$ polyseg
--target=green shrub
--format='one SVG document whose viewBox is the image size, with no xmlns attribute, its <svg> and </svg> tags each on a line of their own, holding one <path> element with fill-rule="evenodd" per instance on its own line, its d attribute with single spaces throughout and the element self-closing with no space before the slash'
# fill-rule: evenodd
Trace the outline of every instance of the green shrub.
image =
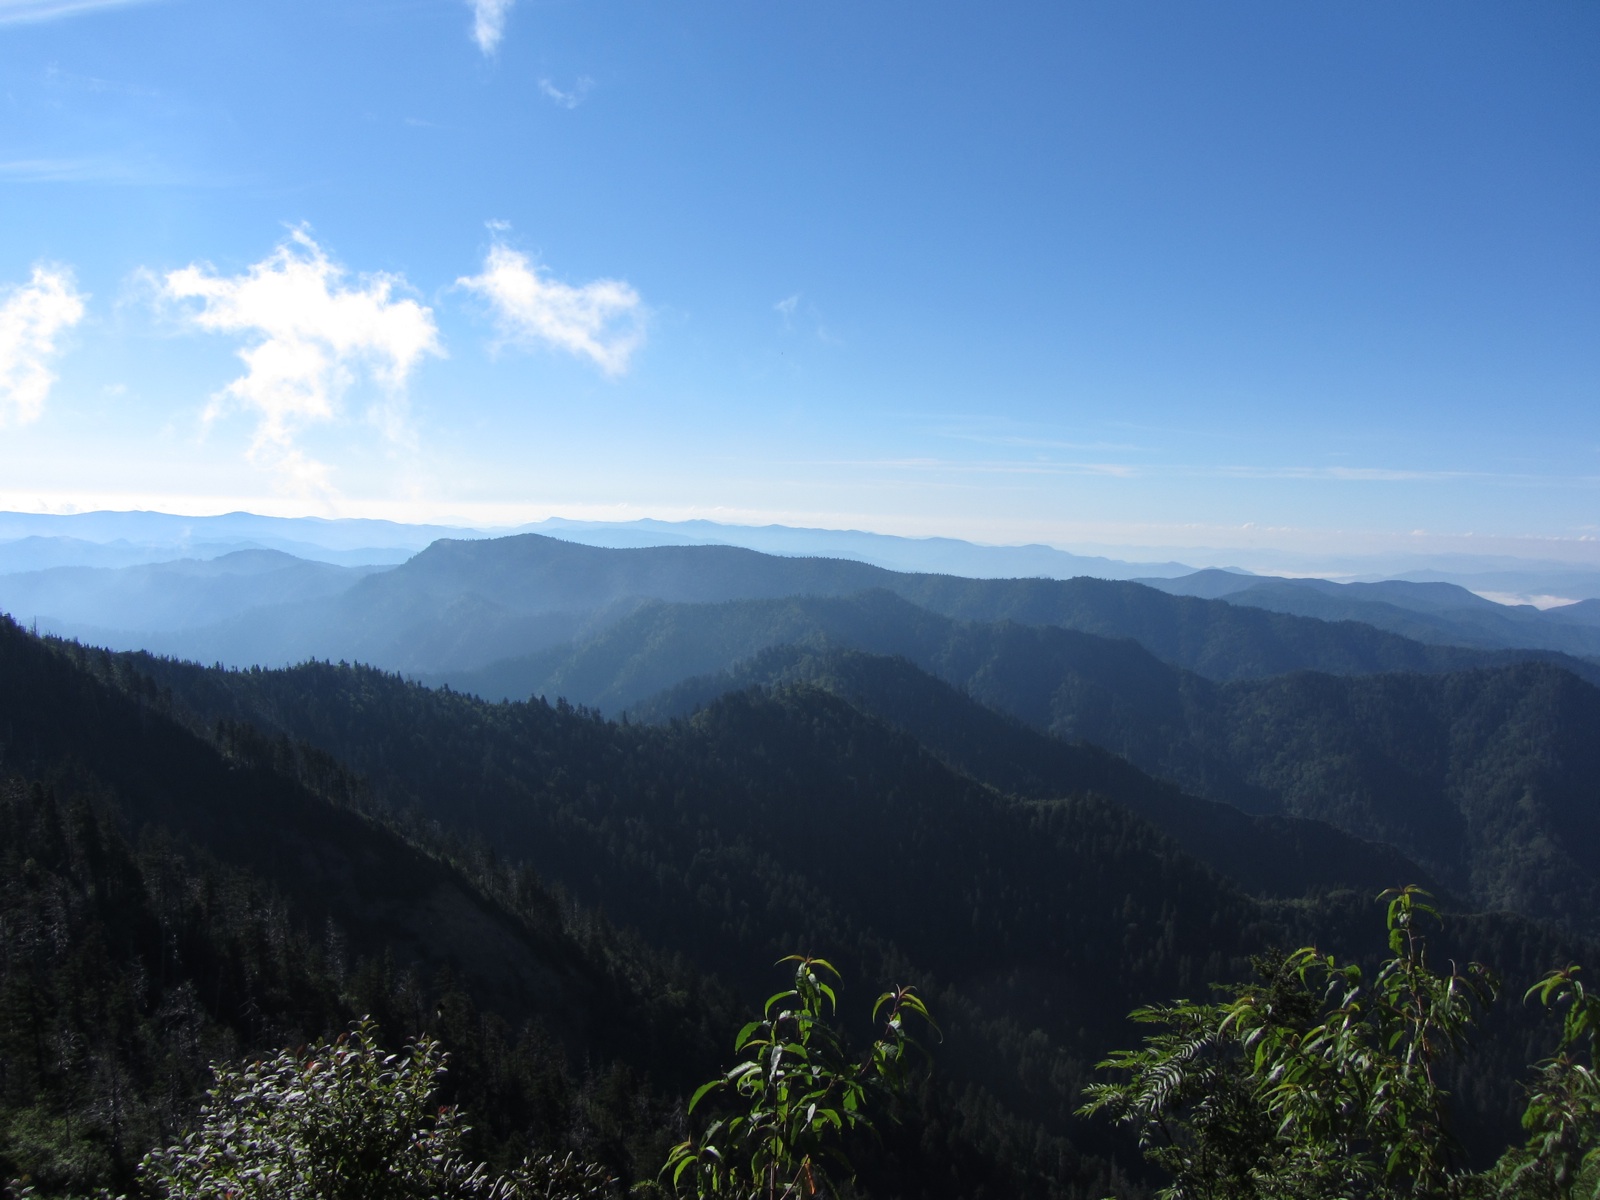
<svg viewBox="0 0 1600 1200">
<path fill-rule="evenodd" d="M 385 1054 L 377 1045 L 372 1024 L 365 1020 L 334 1041 L 245 1066 L 219 1065 L 198 1126 L 174 1146 L 150 1152 L 141 1165 L 141 1180 L 157 1195 L 173 1200 L 581 1200 L 608 1195 L 611 1180 L 598 1167 L 552 1157 L 526 1161 L 515 1170 L 498 1176 L 462 1155 L 463 1139 L 469 1130 L 458 1108 L 434 1104 L 433 1097 L 446 1070 L 447 1055 L 433 1038 L 419 1037 L 405 1055 Z"/>
<path fill-rule="evenodd" d="M 1427 893 L 1414 887 L 1386 893 L 1390 956 L 1369 979 L 1360 968 L 1309 948 L 1256 961 L 1258 981 L 1219 989 L 1226 998 L 1206 1005 L 1186 1001 L 1137 1009 L 1132 1018 L 1157 1028 L 1138 1049 L 1117 1052 L 1100 1065 L 1120 1078 L 1088 1086 L 1082 1114 L 1105 1114 L 1136 1131 L 1143 1154 L 1171 1178 L 1158 1194 L 1166 1200 L 1397 1200 L 1412 1197 L 1466 1197 L 1502 1200 L 1600 1200 L 1600 1085 L 1595 1072 L 1595 1039 L 1600 1026 L 1600 1001 L 1585 992 L 1574 967 L 1552 973 L 1526 994 L 1566 1011 L 1558 1053 L 1538 1065 L 1523 1123 L 1530 1134 L 1526 1145 L 1509 1149 L 1489 1172 L 1473 1173 L 1457 1165 L 1448 1125 L 1448 1094 L 1439 1081 L 1442 1061 L 1461 1052 L 1479 1013 L 1497 992 L 1492 974 L 1478 963 L 1440 973 L 1429 966 L 1422 924 L 1438 917 Z"/>
</svg>

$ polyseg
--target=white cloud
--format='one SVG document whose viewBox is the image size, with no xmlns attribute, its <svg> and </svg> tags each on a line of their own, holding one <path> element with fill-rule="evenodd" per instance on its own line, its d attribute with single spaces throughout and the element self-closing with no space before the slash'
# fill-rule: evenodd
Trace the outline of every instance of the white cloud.
<svg viewBox="0 0 1600 1200">
<path fill-rule="evenodd" d="M 525 255 L 498 242 L 489 250 L 482 274 L 457 280 L 457 284 L 488 298 L 504 338 L 525 343 L 543 342 L 592 361 L 610 376 L 626 372 L 632 353 L 643 343 L 642 302 L 635 289 L 625 281 L 604 279 L 575 287 L 547 277 Z"/>
<path fill-rule="evenodd" d="M 431 310 L 414 300 L 393 298 L 400 279 L 380 272 L 348 283 L 345 269 L 332 261 L 304 230 L 297 230 L 268 257 L 237 276 L 225 277 L 197 264 L 165 275 L 161 293 L 170 300 L 200 302 L 188 315 L 192 325 L 205 331 L 246 335 L 247 343 L 238 353 L 247 371 L 213 396 L 204 416 L 208 423 L 234 406 L 256 414 L 258 421 L 250 449 L 251 460 L 278 472 L 293 490 L 304 493 L 331 491 L 329 468 L 306 455 L 296 441 L 303 428 L 339 418 L 344 394 L 363 372 L 380 386 L 386 397 L 370 414 L 391 439 L 406 440 L 403 406 L 405 381 L 424 354 L 443 354 Z"/>
<path fill-rule="evenodd" d="M 774 309 L 782 315 L 787 324 L 793 316 L 801 298 L 800 293 L 795 293 L 779 301 L 774 305 Z"/>
<path fill-rule="evenodd" d="M 570 91 L 563 91 L 547 78 L 539 79 L 539 88 L 541 93 L 561 107 L 570 110 L 575 109 L 584 101 L 593 86 L 593 80 L 587 76 L 581 76 Z"/>
<path fill-rule="evenodd" d="M 86 298 L 76 290 L 71 272 L 67 268 L 35 266 L 28 283 L 0 291 L 0 428 L 10 423 L 25 424 L 38 418 L 55 378 L 47 364 L 58 353 L 57 337 L 83 319 Z"/>
<path fill-rule="evenodd" d="M 486 55 L 493 54 L 503 37 L 506 20 L 515 0 L 468 0 L 474 14 L 473 37 L 481 51 Z"/>
</svg>

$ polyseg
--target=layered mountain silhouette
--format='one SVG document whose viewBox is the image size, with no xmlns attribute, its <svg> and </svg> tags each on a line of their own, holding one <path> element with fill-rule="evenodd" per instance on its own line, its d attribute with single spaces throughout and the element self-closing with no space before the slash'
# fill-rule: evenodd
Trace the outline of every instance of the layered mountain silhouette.
<svg viewBox="0 0 1600 1200">
<path fill-rule="evenodd" d="M 97 642 L 137 640 L 141 634 L 175 634 L 224 622 L 262 608 L 319 601 L 340 595 L 365 576 L 386 568 L 340 566 L 303 559 L 273 549 L 238 550 L 209 559 L 187 559 L 119 568 L 64 566 L 0 577 L 0 604 L 18 618 L 70 631 L 84 640 Z"/>
<path fill-rule="evenodd" d="M 766 678 L 742 666 L 767 650 L 798 644 L 901 657 L 989 708 L 1062 741 L 1099 745 L 1198 799 L 1224 802 L 1259 816 L 1316 820 L 1362 842 L 1387 844 L 1462 899 L 1594 928 L 1596 838 L 1590 770 L 1595 691 L 1578 680 L 1600 670 L 1559 652 L 1492 650 L 1421 643 L 1356 622 L 1324 620 L 1105 580 L 980 580 L 890 572 L 855 561 L 778 557 L 722 545 L 609 550 L 529 535 L 481 541 L 440 541 L 395 570 L 360 572 L 257 550 L 206 562 L 135 568 L 145 588 L 125 598 L 129 617 L 152 625 L 225 609 L 244 593 L 258 598 L 321 589 L 313 598 L 246 609 L 230 620 L 173 635 L 176 650 L 202 661 L 269 662 L 305 657 L 371 662 L 492 699 L 549 695 L 612 712 L 677 711 Z M 1447 585 L 1374 586 L 1447 612 L 1477 610 Z M 1240 871 L 1229 872 L 1250 890 L 1286 895 L 1283 883 Z M 1193 585 L 1219 589 L 1242 577 L 1217 572 Z M 1283 863 L 1317 860 L 1315 848 L 1276 856 Z M 1214 830 L 1185 844 L 1225 846 Z M 84 608 L 97 603 L 86 586 L 77 593 Z"/>
<path fill-rule="evenodd" d="M 1318 579 L 1282 579 L 1211 570 L 1174 578 L 1153 578 L 1140 581 L 1172 594 L 1227 600 L 1235 604 L 1333 621 L 1357 621 L 1419 641 L 1460 646 L 1547 649 L 1592 659 L 1600 656 L 1600 601 L 1587 600 L 1542 610 L 1531 605 L 1500 605 L 1453 583 L 1397 581 L 1335 583 Z"/>
<path fill-rule="evenodd" d="M 1058 626 L 1108 637 L 1132 638 L 1160 659 L 1216 679 L 1257 678 L 1302 668 L 1347 673 L 1401 670 L 1437 671 L 1541 657 L 1598 679 L 1600 666 L 1553 651 L 1476 649 L 1424 644 L 1353 621 L 1332 622 L 1163 592 L 1140 584 L 1091 579 L 981 579 L 900 573 L 849 560 L 781 557 L 728 546 L 674 546 L 627 549 L 597 548 L 535 535 L 473 541 L 439 541 L 393 570 L 368 575 L 330 593 L 327 573 L 310 576 L 296 598 L 280 601 L 242 572 L 233 578 L 233 616 L 202 624 L 130 632 L 116 610 L 153 606 L 177 611 L 196 587 L 190 568 L 150 570 L 169 595 L 163 602 L 109 599 L 99 605 L 100 620 L 81 606 L 71 619 L 38 610 L 49 581 L 25 576 L 0 577 L 0 602 L 18 619 L 70 637 L 231 665 L 285 665 L 311 658 L 358 661 L 444 681 L 602 633 L 649 602 L 706 603 L 798 597 L 842 597 L 880 588 L 935 614 L 962 620 Z M 509 696 L 530 694 L 507 684 Z M 510 666 L 496 677 L 515 680 Z"/>
<path fill-rule="evenodd" d="M 1523 663 L 1460 672 L 1347 675 L 1307 672 L 1223 684 L 1163 662 L 1132 641 L 1102 638 L 1052 626 L 951 621 L 881 592 L 853 598 L 649 607 L 575 649 L 519 664 L 539 670 L 534 690 L 649 720 L 685 714 L 728 691 L 788 679 L 793 654 L 761 652 L 795 642 L 815 650 L 841 648 L 902 657 L 986 707 L 1060 740 L 1098 745 L 1195 795 L 1255 813 L 1315 819 L 1362 839 L 1388 843 L 1479 906 L 1511 908 L 1597 930 L 1600 840 L 1600 691 L 1551 663 Z M 497 680 L 487 672 L 460 680 L 494 694 Z"/>
</svg>

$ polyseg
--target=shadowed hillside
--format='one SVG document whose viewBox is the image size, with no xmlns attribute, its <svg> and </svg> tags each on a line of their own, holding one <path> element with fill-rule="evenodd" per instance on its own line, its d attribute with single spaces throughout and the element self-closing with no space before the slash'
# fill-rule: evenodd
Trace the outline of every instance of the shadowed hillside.
<svg viewBox="0 0 1600 1200">
<path fill-rule="evenodd" d="M 183 1128 L 208 1081 L 207 1063 L 335 1033 L 361 1014 L 374 1014 L 392 1046 L 425 1029 L 445 1038 L 456 1053 L 447 1094 L 483 1114 L 474 1146 L 491 1158 L 525 1145 L 574 1146 L 624 1172 L 653 1172 L 668 1141 L 671 1104 L 715 1061 L 736 1012 L 723 992 L 551 894 L 530 872 L 436 840 L 432 846 L 375 819 L 364 785 L 325 754 L 233 724 L 204 739 L 176 722 L 148 679 L 87 673 L 8 622 L 0 621 L 0 1170 L 7 1180 L 26 1174 L 45 1194 L 129 1186 L 140 1154 Z"/>
<path fill-rule="evenodd" d="M 962 720 L 949 689 L 900 707 L 899 729 L 828 689 L 804 685 L 724 696 L 689 720 L 658 727 L 617 724 L 563 704 L 488 704 L 367 669 L 314 664 L 286 671 L 226 671 L 41 642 L 4 625 L 6 769 L 68 761 L 125 800 L 139 828 L 165 828 L 285 895 L 291 933 L 313 944 L 330 919 L 356 945 L 452 966 L 464 1004 L 532 1013 L 577 1044 L 624 1027 L 615 1052 L 636 1071 L 673 1075 L 705 1034 L 693 971 L 712 972 L 752 1006 L 771 989 L 767 964 L 792 949 L 824 950 L 867 992 L 891 981 L 918 983 L 941 1019 L 937 1083 L 869 1165 L 875 1193 L 928 1196 L 1100 1196 L 1115 1180 L 1109 1136 L 1070 1117 L 1091 1063 L 1125 1038 L 1124 1012 L 1147 997 L 1203 993 L 1208 980 L 1242 976 L 1248 954 L 1313 938 L 1376 951 L 1378 928 L 1368 899 L 1341 892 L 1287 907 L 1252 901 L 1135 813 L 1092 790 L 1093 755 L 1053 762 L 1040 746 L 1018 776 L 1084 769 L 1082 789 L 1046 799 L 1013 798 L 972 777 L 995 771 L 946 733 L 942 755 L 906 731 L 918 718 L 936 740 L 939 713 Z M 1529 970 L 1586 955 L 1584 948 L 1512 916 L 1463 924 L 1448 949 Z M 1505 1011 L 1515 1036 L 1473 1076 L 1467 1124 L 1501 1137 L 1534 1027 L 1527 1012 Z M 627 929 L 639 944 L 574 937 L 560 907 L 540 908 L 529 868 Z M 607 1159 L 637 1171 L 655 1126 L 647 1104 L 637 1144 L 618 1134 Z M 402 975 L 393 985 L 418 1017 L 454 1010 Z M 393 832 L 398 827 L 463 847 L 446 862 Z M 665 985 L 677 999 L 644 1020 L 629 1005 Z M 440 886 L 462 897 L 450 922 L 435 919 Z M 477 863 L 482 878 L 528 880 L 484 889 L 452 862 Z M 468 1036 L 469 1050 L 493 1074 L 482 1036 Z M 681 983 L 668 985 L 659 961 L 678 961 Z M 527 1118 L 549 1138 L 568 1127 Z M 1127 769 L 1099 761 L 1102 783 Z"/>
<path fill-rule="evenodd" d="M 1600 779 L 1600 690 L 1552 664 L 1533 662 L 1453 673 L 1324 674 L 1301 671 L 1274 678 L 1218 683 L 1163 661 L 1131 640 L 1109 639 L 1055 626 L 949 621 L 882 591 L 855 597 L 650 607 L 574 649 L 527 664 L 546 672 L 540 690 L 586 703 L 680 713 L 760 678 L 719 668 L 770 647 L 774 639 L 902 656 L 982 703 L 1057 738 L 1099 745 L 1195 795 L 1261 814 L 1312 818 L 1367 840 L 1388 843 L 1475 904 L 1554 918 L 1592 932 L 1600 929 L 1596 779 Z M 643 703 L 649 687 L 680 687 L 671 699 Z"/>
<path fill-rule="evenodd" d="M 920 670 L 907 660 L 846 651 L 781 646 L 756 657 L 732 672 L 688 681 L 635 710 L 634 716 L 649 721 L 687 715 L 732 689 L 802 682 L 833 691 L 860 709 L 908 733 L 951 766 L 1007 794 L 1040 800 L 1087 791 L 1109 798 L 1150 821 L 1187 850 L 1250 893 L 1294 898 L 1332 888 L 1355 887 L 1376 892 L 1398 877 L 1426 881 L 1426 871 L 1389 846 L 1356 838 L 1318 820 L 1248 814 L 1229 804 L 1198 799 L 1148 775 L 1102 748 L 1046 736 Z"/>
</svg>

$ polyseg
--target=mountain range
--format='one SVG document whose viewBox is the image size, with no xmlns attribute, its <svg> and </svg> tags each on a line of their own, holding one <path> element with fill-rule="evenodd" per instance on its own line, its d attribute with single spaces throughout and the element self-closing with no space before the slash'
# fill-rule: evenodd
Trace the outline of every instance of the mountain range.
<svg viewBox="0 0 1600 1200">
<path fill-rule="evenodd" d="M 468 1095 L 527 1094 L 548 1062 L 616 1061 L 633 1075 L 635 1141 L 585 1147 L 638 1178 L 670 1125 L 670 1103 L 647 1100 L 721 1068 L 708 1021 L 758 1003 L 780 953 L 824 949 L 864 991 L 910 980 L 930 998 L 945 1034 L 937 1050 L 938 1084 L 872 1167 L 885 1194 L 1067 1196 L 1130 1188 L 1116 1142 L 1070 1117 L 1090 1065 L 1125 1036 L 1122 1015 L 1143 998 L 1188 994 L 1247 971 L 1249 954 L 1317 938 L 1376 951 L 1381 924 L 1369 901 L 1377 877 L 1416 870 L 1402 856 L 1312 821 L 1256 816 L 1190 798 L 1106 753 L 1039 735 L 893 658 L 833 655 L 773 686 L 724 693 L 691 717 L 654 725 L 612 722 L 564 703 L 490 703 L 362 667 L 313 663 L 287 670 L 228 670 L 46 641 L 0 623 L 0 770 L 28 837 L 28 858 L 9 857 L 6 937 L 33 947 L 28 957 L 9 944 L 1 982 L 16 996 L 18 963 L 41 962 L 27 993 L 56 1030 L 83 1039 L 158 1130 L 157 1070 L 133 1030 L 249 1049 L 375 1004 L 400 1037 L 431 1026 L 466 1041 Z M 1594 957 L 1582 938 L 1505 913 L 1452 919 L 1439 950 L 1493 961 L 1517 987 L 1552 963 Z M 75 904 L 123 1008 L 93 1035 L 77 1027 L 100 1011 L 67 1001 L 77 968 L 31 937 L 48 898 Z M 1497 1017 L 1519 1033 L 1459 1086 L 1464 1128 L 1503 1137 L 1535 1014 L 1511 1008 Z M 50 794 L 75 797 L 54 821 L 77 829 L 103 812 L 100 839 L 52 851 Z M 158 930 L 181 919 L 166 897 L 216 895 L 172 953 Z M 104 1089 L 59 1094 L 83 1128 L 105 1130 Z M 49 1156 L 9 1118 L 0 1154 Z M 491 1052 L 528 1049 L 526 1079 L 502 1077 Z M 192 1102 L 201 1072 L 191 1056 L 188 1093 L 168 1076 L 173 1120 Z M 149 912 L 150 939 L 120 924 L 123 913 Z M 583 1131 L 546 1122 L 543 1136 L 582 1140 Z M 601 908 L 618 935 L 587 934 Z M 125 865 L 105 876 L 107 838 Z M 652 1012 L 662 988 L 678 998 Z"/>
<path fill-rule="evenodd" d="M 460 1096 L 491 1107 L 484 1153 L 531 1144 L 579 1149 L 632 1181 L 647 1177 L 674 1135 L 674 1097 L 726 1066 L 726 1038 L 772 988 L 771 962 L 795 950 L 826 953 L 864 993 L 912 981 L 940 1016 L 936 1080 L 870 1158 L 869 1191 L 893 1196 L 1091 1196 L 1143 1190 L 1130 1148 L 1071 1116 L 1094 1062 L 1126 1039 L 1129 1008 L 1249 974 L 1251 955 L 1317 940 L 1366 957 L 1382 948 L 1378 890 L 1420 882 L 1452 910 L 1439 953 L 1493 962 L 1516 991 L 1554 964 L 1594 960 L 1600 895 L 1600 667 L 1562 649 L 1418 640 L 1367 621 L 1276 611 L 1227 593 L 1188 596 L 1129 580 L 937 576 L 725 546 L 596 547 L 528 534 L 435 542 L 397 566 L 338 566 L 261 548 L 167 564 L 0 576 L 0 603 L 49 600 L 64 641 L 0 620 L 0 883 L 3 1052 L 32 1066 L 1 1081 L 0 1165 L 81 1189 L 126 1179 L 134 1151 L 193 1111 L 207 1053 L 227 1055 L 317 1035 L 368 1010 L 398 1039 L 432 1028 L 461 1045 Z M 1504 1138 L 1538 1034 L 1536 1012 L 1502 1005 L 1491 1018 L 1503 1046 L 1453 1081 L 1469 1146 Z M 1309 595 L 1449 617 L 1467 605 L 1436 589 L 1330 592 L 1294 583 Z M 70 1071 L 33 1051 L 46 1030 L 84 1055 Z"/>
<path fill-rule="evenodd" d="M 1340 583 L 1317 579 L 1293 579 L 1250 576 L 1207 569 L 1174 579 L 1150 578 L 1140 581 L 1172 594 L 1227 600 L 1232 603 L 1332 621 L 1357 621 L 1427 643 L 1467 646 L 1543 648 L 1591 658 L 1600 657 L 1600 600 L 1593 599 L 1547 608 L 1496 603 L 1453 583 L 1398 580 Z"/>
<path fill-rule="evenodd" d="M 1422 643 L 1355 621 L 1333 622 L 1164 592 L 1138 583 L 1093 579 L 985 579 L 894 572 L 852 560 L 773 556 L 729 546 L 670 546 L 623 550 L 592 547 L 532 534 L 472 541 L 439 540 L 394 569 L 379 571 L 294 563 L 259 552 L 237 552 L 215 560 L 107 570 L 68 569 L 0 576 L 0 609 L 49 631 L 119 648 L 141 648 L 208 662 L 282 665 L 313 657 L 347 659 L 444 679 L 601 634 L 650 601 L 705 603 L 798 596 L 847 596 L 872 589 L 885 589 L 932 613 L 965 620 L 1052 624 L 1104 636 L 1133 638 L 1159 657 L 1215 678 L 1253 677 L 1301 668 L 1335 671 L 1436 670 L 1540 656 L 1591 677 L 1598 668 L 1585 659 L 1535 647 L 1465 648 Z M 217 619 L 176 624 L 185 613 Z M 515 678 L 509 665 L 498 677 Z"/>
<path fill-rule="evenodd" d="M 395 565 L 441 537 L 459 540 L 534 533 L 606 548 L 705 545 L 735 546 L 783 556 L 845 558 L 902 572 L 954 574 L 980 578 L 1089 576 L 1108 579 L 1171 578 L 1194 574 L 1193 563 L 1251 577 L 1232 563 L 1250 563 L 1253 571 L 1363 582 L 1395 580 L 1452 583 L 1498 601 L 1549 606 L 1600 597 L 1600 567 L 1556 560 L 1544 561 L 1477 554 L 1429 555 L 1307 556 L 1257 549 L 1206 548 L 1072 552 L 1045 545 L 986 545 L 945 537 L 908 537 L 846 529 L 737 525 L 700 519 L 603 521 L 556 518 L 508 528 L 415 524 L 373 519 L 280 518 L 242 512 L 200 517 L 150 512 L 91 512 L 68 514 L 0 512 L 0 575 L 64 566 L 116 567 L 189 558 L 209 559 L 239 550 L 274 549 L 308 559 L 340 565 Z"/>
</svg>

